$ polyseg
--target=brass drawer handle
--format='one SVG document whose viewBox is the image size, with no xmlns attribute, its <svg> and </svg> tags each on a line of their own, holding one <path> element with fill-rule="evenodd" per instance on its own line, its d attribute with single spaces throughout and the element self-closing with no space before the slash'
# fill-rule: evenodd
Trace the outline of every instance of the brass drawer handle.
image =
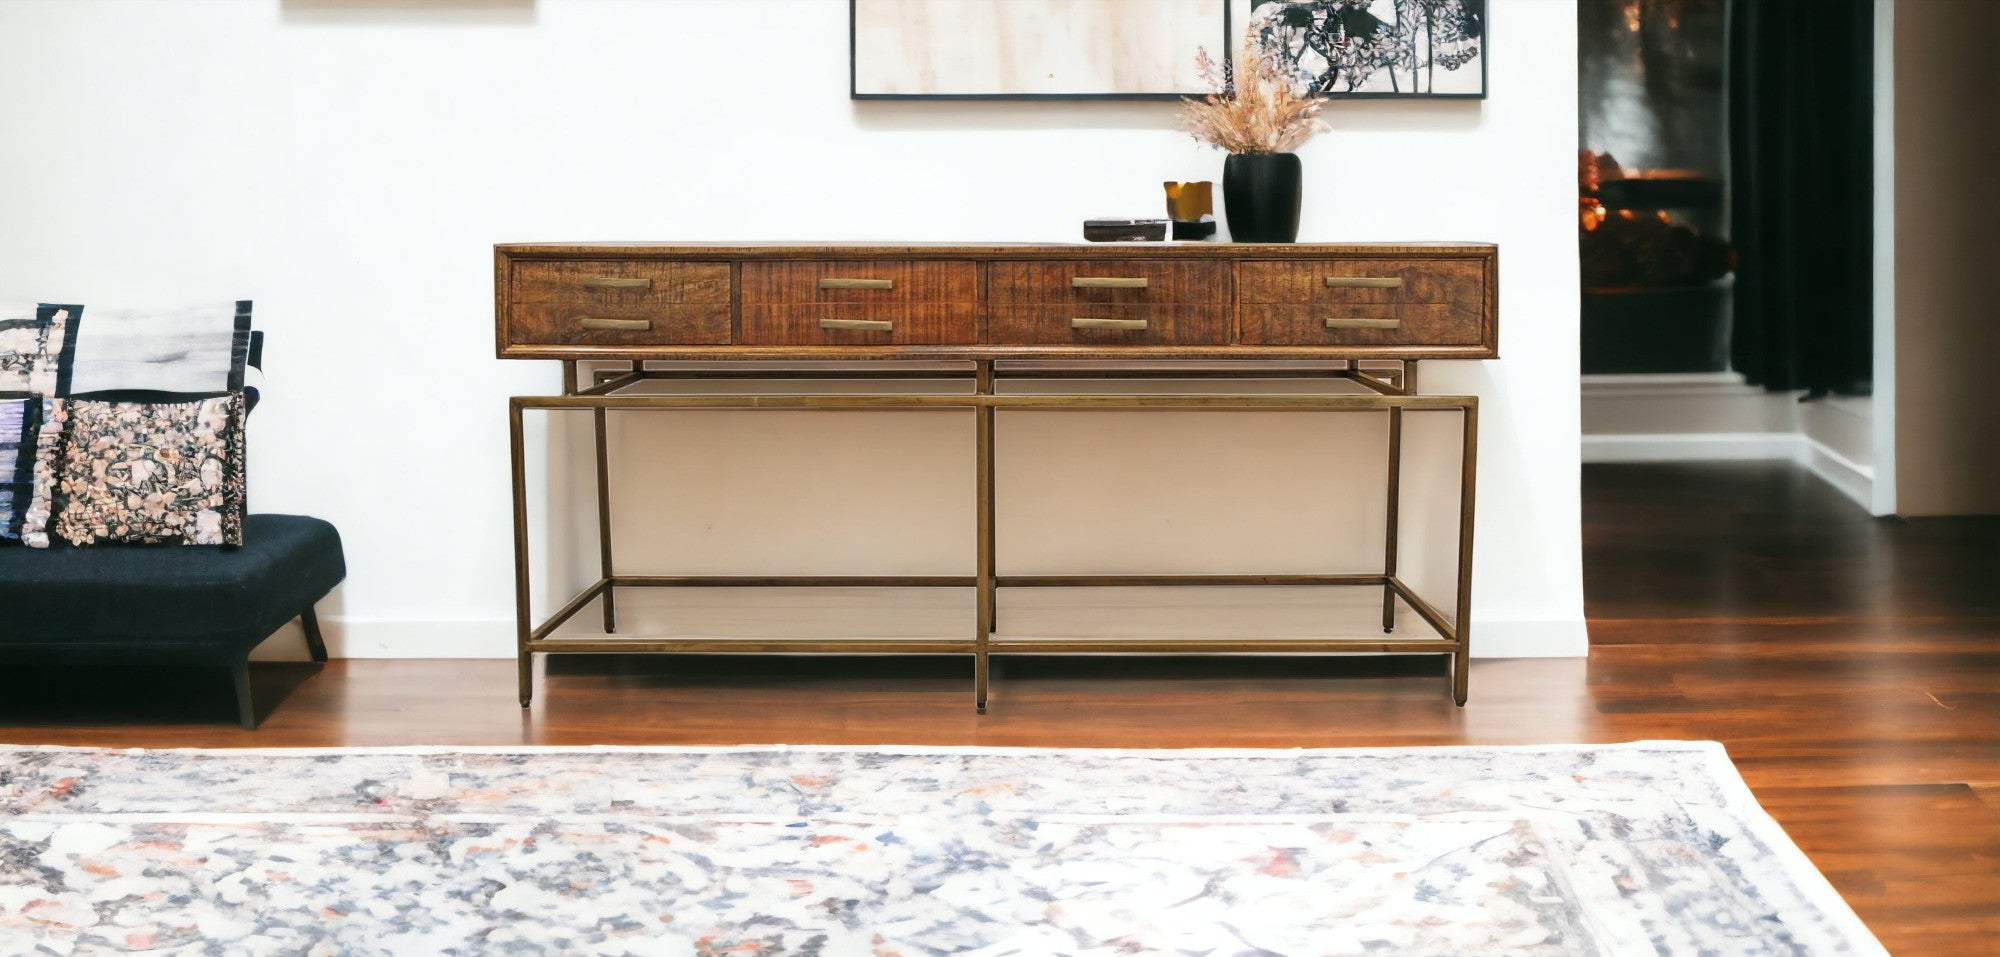
<svg viewBox="0 0 2000 957">
<path fill-rule="evenodd" d="M 886 290 L 893 289 L 894 281 L 890 279 L 852 278 L 831 277 L 819 279 L 818 288 L 822 290 L 841 289 L 863 289 Z"/>
<path fill-rule="evenodd" d="M 651 321 L 646 319 L 627 319 L 596 317 L 580 317 L 579 322 L 580 327 L 587 330 L 623 330 L 642 331 L 651 329 Z"/>
<path fill-rule="evenodd" d="M 1397 318 L 1325 318 L 1324 323 L 1326 329 L 1343 329 L 1347 328 L 1362 329 L 1391 329 L 1399 327 L 1401 320 Z"/>
<path fill-rule="evenodd" d="M 595 289 L 650 289 L 652 284 L 652 278 L 589 277 L 581 280 L 581 284 L 584 288 Z"/>
<path fill-rule="evenodd" d="M 1328 276 L 1323 279 L 1327 288 L 1400 288 L 1405 283 L 1401 277 L 1362 277 Z"/>
<path fill-rule="evenodd" d="M 1149 283 L 1148 278 L 1140 277 L 1131 278 L 1111 277 L 1073 277 L 1072 282 L 1073 288 L 1146 288 Z"/>
<path fill-rule="evenodd" d="M 821 329 L 828 330 L 856 330 L 879 331 L 893 331 L 893 322 L 876 320 L 842 319 L 820 319 L 818 324 Z"/>
<path fill-rule="evenodd" d="M 1149 322 L 1144 319 L 1118 319 L 1075 317 L 1070 320 L 1071 328 L 1079 329 L 1146 330 Z"/>
</svg>

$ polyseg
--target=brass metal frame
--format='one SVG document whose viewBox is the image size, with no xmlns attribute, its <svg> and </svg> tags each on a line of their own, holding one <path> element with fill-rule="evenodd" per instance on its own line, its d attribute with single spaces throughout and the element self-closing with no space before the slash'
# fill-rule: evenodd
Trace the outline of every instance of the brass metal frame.
<svg viewBox="0 0 2000 957">
<path fill-rule="evenodd" d="M 990 644 L 998 626 L 997 599 L 994 456 L 995 442 L 995 409 L 988 404 L 975 407 L 976 529 L 976 622 L 974 636 L 974 702 L 976 710 L 983 715 L 987 708 L 990 667 Z M 975 362 L 975 398 L 992 398 L 996 388 L 994 363 L 989 359 Z"/>
<path fill-rule="evenodd" d="M 1015 654 L 1416 652 L 1450 655 L 1452 700 L 1463 706 L 1467 697 L 1478 404 L 1476 397 L 1417 394 L 1414 360 L 1366 369 L 1357 360 L 1290 369 L 1133 366 L 1007 368 L 1006 360 L 981 359 L 962 369 L 780 369 L 644 368 L 595 372 L 591 386 L 581 387 L 579 362 L 563 362 L 563 395 L 511 397 L 509 415 L 514 537 L 519 700 L 524 708 L 531 704 L 534 653 L 674 652 L 710 653 L 970 654 L 974 665 L 974 705 L 981 714 L 987 707 L 991 654 Z M 999 575 L 996 570 L 994 457 L 996 413 L 1001 410 L 1150 409 L 1376 411 L 1387 412 L 1388 473 L 1385 548 L 1381 573 L 1322 575 Z M 611 543 L 607 416 L 611 410 L 731 409 L 850 410 L 879 408 L 969 410 L 975 419 L 976 556 L 973 576 L 654 576 L 617 574 Z M 1154 638 L 1143 639 L 1007 638 L 998 632 L 997 592 L 1004 587 L 1136 586 L 1210 586 L 1307 585 L 1380 587 L 1383 591 L 1382 630 L 1393 635 L 1399 598 L 1437 637 L 1264 639 Z M 976 595 L 975 632 L 966 638 L 898 639 L 556 638 L 553 632 L 601 597 L 605 635 L 617 631 L 614 601 L 617 588 L 677 586 L 903 586 L 974 587 Z M 528 410 L 587 410 L 592 412 L 601 575 L 539 624 L 531 616 L 523 415 Z M 1449 618 L 1397 576 L 1404 413 L 1455 410 L 1463 416 L 1455 618 Z M 998 379 L 1219 378 L 1339 378 L 1358 383 L 1368 394 L 1000 394 Z M 969 370 L 971 390 L 960 394 L 619 394 L 631 386 L 653 379 L 964 379 Z"/>
</svg>

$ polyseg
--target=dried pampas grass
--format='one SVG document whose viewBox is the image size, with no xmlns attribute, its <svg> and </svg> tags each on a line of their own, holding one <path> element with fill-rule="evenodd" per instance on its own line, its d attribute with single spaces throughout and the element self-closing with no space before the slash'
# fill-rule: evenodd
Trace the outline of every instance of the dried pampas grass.
<svg viewBox="0 0 2000 957">
<path fill-rule="evenodd" d="M 1277 55 L 1258 40 L 1258 26 L 1253 23 L 1244 35 L 1241 85 L 1227 60 L 1219 64 L 1202 48 L 1197 53 L 1198 74 L 1216 91 L 1202 99 L 1182 98 L 1183 112 L 1179 114 L 1181 128 L 1196 139 L 1233 154 L 1292 152 L 1313 134 L 1328 127 L 1317 118 L 1325 99 L 1299 94 L 1306 84 Z"/>
</svg>

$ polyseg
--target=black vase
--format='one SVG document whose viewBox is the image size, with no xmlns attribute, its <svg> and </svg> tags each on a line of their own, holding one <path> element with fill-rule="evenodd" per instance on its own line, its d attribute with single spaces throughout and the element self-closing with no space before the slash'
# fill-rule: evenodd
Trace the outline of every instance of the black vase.
<svg viewBox="0 0 2000 957">
<path fill-rule="evenodd" d="M 1302 164 L 1294 153 L 1263 153 L 1259 154 L 1232 154 L 1226 157 L 1222 182 L 1224 205 L 1232 241 L 1246 242 L 1290 243 L 1297 240 L 1302 192 Z"/>
</svg>

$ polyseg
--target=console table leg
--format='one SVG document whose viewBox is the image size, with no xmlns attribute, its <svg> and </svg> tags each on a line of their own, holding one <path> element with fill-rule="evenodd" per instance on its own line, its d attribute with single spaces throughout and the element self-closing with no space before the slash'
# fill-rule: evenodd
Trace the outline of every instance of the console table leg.
<svg viewBox="0 0 2000 957">
<path fill-rule="evenodd" d="M 984 589 L 981 599 L 985 614 L 981 640 L 997 631 L 997 589 L 992 582 L 996 573 L 994 517 L 995 410 L 989 406 L 981 406 L 974 411 L 978 419 L 977 449 L 979 529 L 979 577 Z M 992 361 L 981 361 L 976 364 L 976 393 L 982 395 L 994 395 L 994 371 Z"/>
<path fill-rule="evenodd" d="M 529 560 L 527 534 L 527 511 L 525 499 L 525 457 L 522 403 L 516 398 L 509 401 L 509 434 L 511 461 L 512 511 L 515 570 L 515 603 L 519 681 L 519 700 L 522 708 L 529 707 L 532 695 L 531 672 L 531 653 L 528 648 L 530 629 L 530 601 Z"/>
<path fill-rule="evenodd" d="M 601 577 L 609 581 L 613 576 L 613 557 L 611 531 L 607 430 L 607 411 L 602 408 L 593 409 L 597 503 Z M 600 595 L 604 633 L 616 633 L 615 588 L 607 586 Z"/>
<path fill-rule="evenodd" d="M 976 611 L 974 663 L 975 707 L 979 713 L 986 713 L 989 665 L 988 643 L 997 626 L 997 589 L 995 576 L 994 521 L 994 409 L 986 404 L 974 408 L 976 441 L 975 467 L 976 471 Z M 977 392 L 982 395 L 991 395 L 993 388 L 992 361 L 980 361 L 977 365 Z"/>
<path fill-rule="evenodd" d="M 1402 455 L 1403 409 L 1393 408 L 1388 411 L 1387 476 L 1384 575 L 1391 579 L 1397 574 L 1400 494 L 1400 470 Z M 1397 595 L 1392 587 L 1385 583 L 1383 591 L 1382 614 L 1382 628 L 1385 633 L 1392 633 L 1395 625 Z"/>
<path fill-rule="evenodd" d="M 1476 498 L 1476 465 L 1478 422 L 1478 407 L 1476 398 L 1468 398 L 1463 414 L 1460 516 L 1455 632 L 1459 645 L 1454 652 L 1453 695 L 1456 704 L 1463 707 L 1468 697 L 1472 587 L 1474 516 Z"/>
<path fill-rule="evenodd" d="M 988 653 L 983 650 L 975 653 L 974 664 L 975 703 L 976 713 L 983 714 L 987 713 L 988 687 L 990 664 Z"/>
<path fill-rule="evenodd" d="M 1452 654 L 1452 694 L 1455 705 L 1462 707 L 1467 703 L 1469 686 L 1469 638 L 1461 631 L 1461 646 Z"/>
</svg>

